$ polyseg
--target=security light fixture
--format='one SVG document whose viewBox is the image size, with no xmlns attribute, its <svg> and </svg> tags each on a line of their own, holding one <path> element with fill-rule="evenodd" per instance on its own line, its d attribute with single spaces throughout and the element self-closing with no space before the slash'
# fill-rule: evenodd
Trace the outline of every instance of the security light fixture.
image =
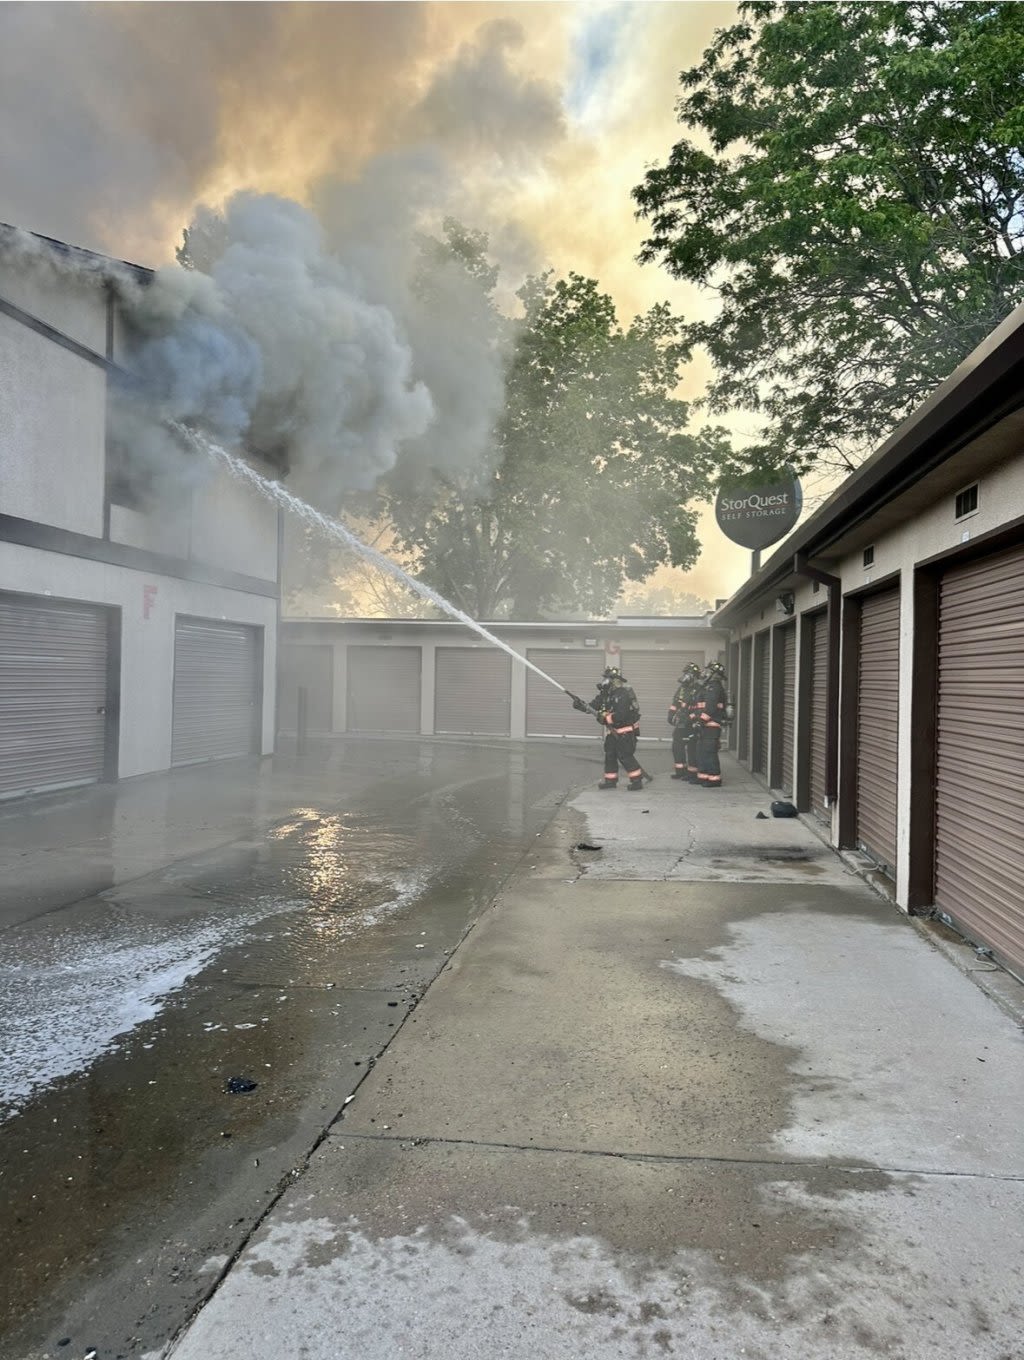
<svg viewBox="0 0 1024 1360">
<path fill-rule="evenodd" d="M 794 594 L 791 592 L 784 592 L 777 597 L 776 604 L 776 609 L 779 614 L 787 617 L 793 615 L 795 606 Z"/>
</svg>

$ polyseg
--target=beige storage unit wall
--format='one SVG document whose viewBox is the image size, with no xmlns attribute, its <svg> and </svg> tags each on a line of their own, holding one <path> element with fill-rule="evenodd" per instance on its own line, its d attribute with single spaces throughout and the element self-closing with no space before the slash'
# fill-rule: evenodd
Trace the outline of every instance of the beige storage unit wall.
<svg viewBox="0 0 1024 1360">
<path fill-rule="evenodd" d="M 252 754 L 260 749 L 262 689 L 262 629 L 247 625 L 178 615 L 175 628 L 171 763 L 176 766 Z"/>
<path fill-rule="evenodd" d="M 940 581 L 936 739 L 935 905 L 974 941 L 991 947 L 1018 976 L 1024 976 L 1024 547 L 947 571 Z"/>
<path fill-rule="evenodd" d="M 526 736 L 577 737 L 596 737 L 601 734 L 593 716 L 575 711 L 566 695 L 528 669 L 526 700 Z M 588 702 L 593 698 L 605 664 L 603 652 L 584 650 L 527 649 L 527 659 L 563 686 Z"/>
<path fill-rule="evenodd" d="M 631 650 L 622 652 L 620 667 L 629 684 L 636 693 L 642 715 L 641 730 L 642 737 L 671 740 L 671 730 L 666 723 L 666 715 L 684 666 L 691 661 L 704 666 L 704 652 L 647 651 Z"/>
<path fill-rule="evenodd" d="M 280 732 L 295 733 L 298 729 L 300 690 L 305 690 L 307 731 L 313 733 L 326 733 L 332 730 L 334 648 L 329 645 L 288 644 L 279 647 L 278 702 L 277 726 Z"/>
<path fill-rule="evenodd" d="M 439 734 L 457 734 L 508 735 L 510 731 L 511 705 L 511 658 L 504 652 L 495 648 L 437 647 L 435 667 L 435 732 Z"/>
<path fill-rule="evenodd" d="M 347 729 L 356 732 L 383 732 L 418 733 L 421 729 L 421 647 L 350 645 L 347 650 Z"/>
<path fill-rule="evenodd" d="M 104 777 L 108 723 L 107 718 L 109 611 L 97 606 L 41 600 L 36 597 L 0 593 L 0 798 L 96 782 Z"/>
<path fill-rule="evenodd" d="M 897 586 L 863 598 L 860 603 L 860 625 L 857 676 L 856 843 L 889 872 L 893 873 L 897 854 L 897 812 L 900 592 Z"/>
</svg>

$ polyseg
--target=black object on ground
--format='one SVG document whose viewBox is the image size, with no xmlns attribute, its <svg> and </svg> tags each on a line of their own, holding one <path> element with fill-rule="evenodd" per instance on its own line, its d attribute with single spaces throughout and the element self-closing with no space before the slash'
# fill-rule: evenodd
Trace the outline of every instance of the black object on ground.
<svg viewBox="0 0 1024 1360">
<path fill-rule="evenodd" d="M 762 820 L 767 820 L 769 819 L 766 814 L 762 811 L 758 811 L 756 815 L 755 819 Z"/>
<path fill-rule="evenodd" d="M 226 1083 L 226 1090 L 230 1093 L 234 1094 L 249 1093 L 257 1088 L 257 1083 L 248 1077 L 240 1076 L 229 1077 Z"/>
<path fill-rule="evenodd" d="M 785 801 L 773 801 L 771 805 L 771 812 L 773 817 L 780 818 L 792 818 L 798 815 L 797 809 L 792 803 Z"/>
<path fill-rule="evenodd" d="M 575 850 L 593 852 L 600 851 L 603 847 L 585 842 L 580 842 L 575 845 Z"/>
</svg>

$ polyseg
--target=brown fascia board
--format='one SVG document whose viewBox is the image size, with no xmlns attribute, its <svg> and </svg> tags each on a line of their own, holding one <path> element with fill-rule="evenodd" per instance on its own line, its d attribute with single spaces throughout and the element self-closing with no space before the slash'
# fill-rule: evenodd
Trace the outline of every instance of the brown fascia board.
<svg viewBox="0 0 1024 1360">
<path fill-rule="evenodd" d="M 815 513 L 792 533 L 761 569 L 713 616 L 715 625 L 728 627 L 731 620 L 791 575 L 796 554 L 813 559 L 855 524 L 927 474 L 1013 410 L 1024 406 L 1024 304 L 1018 306 L 896 430 L 866 462 L 856 469 Z"/>
<path fill-rule="evenodd" d="M 0 239 L 6 236 L 26 236 L 43 244 L 54 253 L 72 259 L 79 259 L 88 264 L 103 278 L 115 278 L 124 271 L 128 271 L 138 282 L 145 284 L 151 282 L 155 274 L 155 270 L 134 263 L 103 255 L 83 247 L 76 246 L 11 224 L 0 222 Z"/>
</svg>

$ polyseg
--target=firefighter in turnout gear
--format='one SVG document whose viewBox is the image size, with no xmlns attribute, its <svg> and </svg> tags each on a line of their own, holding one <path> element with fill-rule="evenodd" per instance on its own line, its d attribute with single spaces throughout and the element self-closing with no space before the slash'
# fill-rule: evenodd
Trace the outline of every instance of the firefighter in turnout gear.
<svg viewBox="0 0 1024 1360">
<path fill-rule="evenodd" d="M 605 776 L 597 788 L 601 790 L 617 788 L 618 784 L 618 768 L 621 763 L 629 778 L 628 790 L 635 791 L 642 789 L 644 772 L 636 757 L 638 723 L 641 715 L 635 693 L 617 668 L 610 667 L 605 669 L 594 700 L 589 706 L 576 699 L 573 706 L 580 710 L 593 709 L 604 731 Z"/>
<path fill-rule="evenodd" d="M 678 680 L 678 685 L 668 710 L 667 721 L 673 729 L 672 746 L 674 765 L 673 779 L 697 782 L 696 737 L 692 708 L 701 685 L 702 668 L 695 662 L 690 662 L 684 669 Z"/>
<path fill-rule="evenodd" d="M 724 667 L 717 661 L 711 663 L 705 668 L 702 685 L 698 693 L 694 708 L 697 724 L 697 754 L 698 782 L 704 789 L 721 788 L 722 778 L 718 754 L 723 724 L 727 719 L 728 700 L 725 682 L 726 674 Z"/>
</svg>

